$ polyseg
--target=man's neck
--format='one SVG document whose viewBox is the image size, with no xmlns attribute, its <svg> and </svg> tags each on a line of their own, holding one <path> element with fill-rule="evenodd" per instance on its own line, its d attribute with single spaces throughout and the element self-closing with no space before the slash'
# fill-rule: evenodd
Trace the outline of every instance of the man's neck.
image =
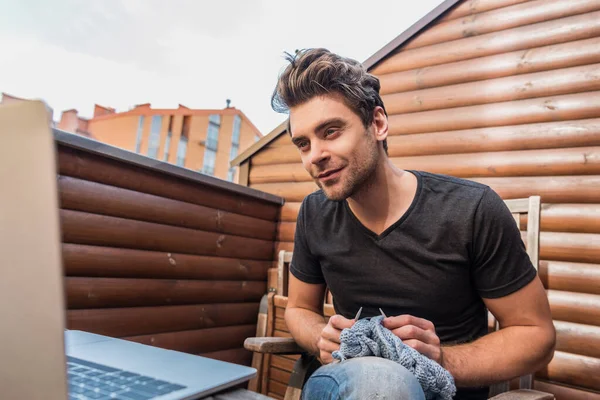
<svg viewBox="0 0 600 400">
<path fill-rule="evenodd" d="M 394 166 L 386 156 L 377 167 L 371 179 L 356 193 L 347 199 L 348 205 L 354 214 L 366 227 L 379 234 L 396 221 L 406 212 L 413 200 L 416 190 L 416 178 L 411 174 Z"/>
</svg>

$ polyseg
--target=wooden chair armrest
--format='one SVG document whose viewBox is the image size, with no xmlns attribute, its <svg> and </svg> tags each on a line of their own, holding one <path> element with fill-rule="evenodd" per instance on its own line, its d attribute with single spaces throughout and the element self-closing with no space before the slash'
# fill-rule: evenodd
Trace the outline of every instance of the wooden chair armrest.
<svg viewBox="0 0 600 400">
<path fill-rule="evenodd" d="M 304 353 L 307 351 L 298 345 L 293 338 L 267 337 L 250 337 L 245 340 L 244 347 L 248 350 L 261 353 L 282 354 L 295 354 Z"/>
<path fill-rule="evenodd" d="M 555 400 L 554 395 L 549 393 L 537 391 L 536 390 L 518 389 L 519 390 L 514 390 L 497 395 L 488 400 Z"/>
</svg>

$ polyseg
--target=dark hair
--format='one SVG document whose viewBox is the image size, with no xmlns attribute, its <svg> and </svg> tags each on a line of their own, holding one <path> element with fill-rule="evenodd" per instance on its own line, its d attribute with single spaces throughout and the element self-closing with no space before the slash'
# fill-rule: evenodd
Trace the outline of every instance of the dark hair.
<svg viewBox="0 0 600 400">
<path fill-rule="evenodd" d="M 376 106 L 382 107 L 385 114 L 387 116 L 383 102 L 379 94 L 380 86 L 379 79 L 373 75 L 368 73 L 362 64 L 355 60 L 339 56 L 326 49 L 325 48 L 297 50 L 294 56 L 285 52 L 286 58 L 290 63 L 279 78 L 271 99 L 272 108 L 277 112 L 288 113 L 289 109 L 310 100 L 314 97 L 332 93 L 341 95 L 346 105 L 359 116 L 366 128 L 373 123 L 373 112 Z M 382 144 L 387 155 L 387 138 Z"/>
</svg>

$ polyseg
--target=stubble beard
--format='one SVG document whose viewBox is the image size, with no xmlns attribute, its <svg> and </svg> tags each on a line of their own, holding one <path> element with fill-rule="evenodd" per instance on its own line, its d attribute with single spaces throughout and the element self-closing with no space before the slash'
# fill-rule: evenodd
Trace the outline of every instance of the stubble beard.
<svg viewBox="0 0 600 400">
<path fill-rule="evenodd" d="M 377 167 L 378 159 L 377 145 L 374 145 L 364 158 L 354 156 L 350 158 L 356 160 L 353 164 L 348 164 L 346 168 L 342 171 L 340 178 L 330 185 L 326 184 L 322 184 L 319 180 L 315 180 L 320 189 L 321 188 L 328 199 L 334 201 L 342 201 L 355 194 L 360 191 L 367 190 L 371 180 L 371 178 L 374 174 Z"/>
</svg>

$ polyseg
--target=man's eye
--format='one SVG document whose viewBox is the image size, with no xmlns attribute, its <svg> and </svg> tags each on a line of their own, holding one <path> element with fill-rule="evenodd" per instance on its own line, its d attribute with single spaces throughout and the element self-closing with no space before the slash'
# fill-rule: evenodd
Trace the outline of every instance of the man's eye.
<svg viewBox="0 0 600 400">
<path fill-rule="evenodd" d="M 297 142 L 297 147 L 300 149 L 306 148 L 305 147 L 309 144 L 306 142 L 299 142 L 298 144 Z"/>
<path fill-rule="evenodd" d="M 325 136 L 329 136 L 336 133 L 337 132 L 336 129 L 327 129 L 325 132 Z"/>
</svg>

